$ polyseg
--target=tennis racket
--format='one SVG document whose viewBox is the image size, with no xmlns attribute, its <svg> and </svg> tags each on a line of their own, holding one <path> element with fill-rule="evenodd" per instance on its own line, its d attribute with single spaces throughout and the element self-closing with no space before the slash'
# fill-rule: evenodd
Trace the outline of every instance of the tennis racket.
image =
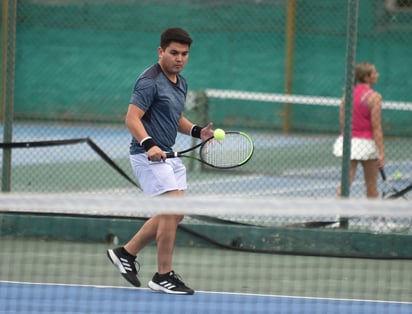
<svg viewBox="0 0 412 314">
<path fill-rule="evenodd" d="M 396 189 L 394 186 L 389 184 L 387 180 L 386 174 L 383 168 L 380 168 L 380 172 L 382 179 L 384 183 L 384 189 L 383 187 L 382 197 L 388 199 L 393 199 L 401 197 L 406 198 L 405 194 L 412 190 L 412 184 L 411 184 L 400 190 Z"/>
<path fill-rule="evenodd" d="M 195 159 L 211 167 L 221 169 L 228 169 L 242 166 L 250 160 L 254 151 L 254 144 L 252 138 L 244 132 L 236 131 L 227 131 L 224 140 L 217 140 L 212 137 L 195 146 L 185 150 L 177 152 L 167 152 L 166 154 L 167 158 L 183 157 Z M 186 154 L 194 151 L 199 148 L 198 158 L 192 154 Z"/>
</svg>

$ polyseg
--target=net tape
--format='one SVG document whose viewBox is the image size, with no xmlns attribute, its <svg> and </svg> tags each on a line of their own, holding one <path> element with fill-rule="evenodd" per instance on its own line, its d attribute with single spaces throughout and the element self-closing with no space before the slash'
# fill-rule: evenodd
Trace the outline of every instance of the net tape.
<svg viewBox="0 0 412 314">
<path fill-rule="evenodd" d="M 412 209 L 410 201 L 400 199 L 396 200 L 379 200 L 373 201 L 365 199 L 318 199 L 314 200 L 302 199 L 278 199 L 261 197 L 257 198 L 245 197 L 217 197 L 209 196 L 205 197 L 193 196 L 182 198 L 169 197 L 155 198 L 131 195 L 89 194 L 11 193 L 2 193 L 0 197 L 0 212 L 25 212 L 104 216 L 140 217 L 161 214 L 173 214 L 198 215 L 226 217 L 238 217 L 254 219 L 273 219 L 273 217 L 305 217 L 314 216 L 323 218 L 340 216 L 353 217 L 389 217 L 412 218 Z"/>
<path fill-rule="evenodd" d="M 316 105 L 331 106 L 335 107 L 340 105 L 342 99 L 333 97 L 322 97 L 302 95 L 292 95 L 271 93 L 255 92 L 248 92 L 233 90 L 206 89 L 205 91 L 207 96 L 211 98 L 229 98 L 239 100 L 249 100 L 265 102 L 291 103 L 309 105 Z M 395 101 L 384 101 L 382 105 L 384 109 L 389 109 L 411 111 L 412 109 L 412 103 Z"/>
</svg>

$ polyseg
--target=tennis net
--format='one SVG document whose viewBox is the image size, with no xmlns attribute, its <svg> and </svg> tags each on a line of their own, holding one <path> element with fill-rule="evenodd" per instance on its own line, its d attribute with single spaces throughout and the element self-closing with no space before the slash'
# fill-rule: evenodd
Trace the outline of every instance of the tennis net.
<svg viewBox="0 0 412 314">
<path fill-rule="evenodd" d="M 35 313 L 60 312 L 109 313 L 114 311 L 148 313 L 169 311 L 183 313 L 319 313 L 409 313 L 412 307 L 412 279 L 410 270 L 412 265 L 412 214 L 409 201 L 400 199 L 371 201 L 356 199 L 343 200 L 255 197 L 207 197 L 189 196 L 184 199 L 151 198 L 125 193 L 100 194 L 76 193 L 69 194 L 3 193 L 0 197 L 0 234 L 2 246 L 0 257 L 0 304 L 8 312 Z M 178 229 L 174 259 L 174 267 L 188 285 L 197 291 L 192 297 L 169 296 L 153 292 L 145 288 L 133 288 L 124 280 L 106 257 L 106 250 L 125 244 L 149 217 L 159 213 L 168 214 L 177 213 L 186 214 Z M 144 286 L 157 270 L 156 245 L 149 245 L 137 255 L 140 266 L 139 276 Z"/>
</svg>

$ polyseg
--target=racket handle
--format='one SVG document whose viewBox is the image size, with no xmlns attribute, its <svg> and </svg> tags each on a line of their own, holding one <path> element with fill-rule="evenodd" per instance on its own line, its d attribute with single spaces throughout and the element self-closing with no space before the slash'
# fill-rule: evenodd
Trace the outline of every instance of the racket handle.
<svg viewBox="0 0 412 314">
<path fill-rule="evenodd" d="M 166 155 L 167 158 L 174 158 L 178 157 L 178 152 L 173 152 L 174 151 L 170 152 L 167 152 Z"/>
<path fill-rule="evenodd" d="M 386 174 L 383 168 L 380 168 L 379 170 L 382 178 L 385 182 L 386 180 Z"/>
</svg>

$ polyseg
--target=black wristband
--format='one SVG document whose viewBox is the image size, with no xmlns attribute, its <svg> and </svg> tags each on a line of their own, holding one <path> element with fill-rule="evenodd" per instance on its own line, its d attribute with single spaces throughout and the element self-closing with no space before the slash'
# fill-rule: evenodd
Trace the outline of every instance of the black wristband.
<svg viewBox="0 0 412 314">
<path fill-rule="evenodd" d="M 191 130 L 191 136 L 197 138 L 201 138 L 201 130 L 202 128 L 196 125 L 194 125 Z"/>
<path fill-rule="evenodd" d="M 156 146 L 156 145 L 152 138 L 148 137 L 148 138 L 144 140 L 141 144 L 146 151 L 149 151 L 151 147 Z"/>
</svg>

